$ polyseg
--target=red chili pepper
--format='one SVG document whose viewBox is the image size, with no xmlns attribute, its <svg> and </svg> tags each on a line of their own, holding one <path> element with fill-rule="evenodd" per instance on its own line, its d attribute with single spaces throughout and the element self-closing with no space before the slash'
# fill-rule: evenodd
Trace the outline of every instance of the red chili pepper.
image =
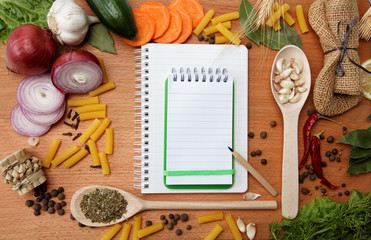
<svg viewBox="0 0 371 240">
<path fill-rule="evenodd" d="M 322 132 L 312 137 L 311 150 L 312 160 L 312 164 L 314 171 L 317 176 L 317 177 L 321 179 L 321 183 L 331 189 L 335 189 L 338 187 L 333 185 L 324 177 L 322 169 L 322 162 L 320 152 L 320 141 L 319 137 L 322 133 Z"/>
<path fill-rule="evenodd" d="M 303 130 L 304 148 L 304 154 L 301 160 L 299 165 L 299 169 L 301 169 L 306 163 L 309 155 L 310 147 L 311 134 L 311 130 L 313 126 L 317 120 L 318 119 L 318 115 L 316 114 L 311 114 L 307 120 L 304 126 Z"/>
</svg>

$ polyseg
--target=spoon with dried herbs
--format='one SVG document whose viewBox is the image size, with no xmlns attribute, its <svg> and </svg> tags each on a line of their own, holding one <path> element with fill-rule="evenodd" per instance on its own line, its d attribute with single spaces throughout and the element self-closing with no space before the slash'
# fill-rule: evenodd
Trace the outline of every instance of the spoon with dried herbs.
<svg viewBox="0 0 371 240">
<path fill-rule="evenodd" d="M 115 224 L 126 220 L 132 216 L 142 211 L 158 209 L 185 209 L 189 210 L 196 209 L 277 209 L 277 202 L 273 200 L 261 201 L 152 201 L 144 200 L 128 192 L 117 188 L 106 186 L 94 185 L 96 186 L 87 186 L 76 191 L 71 200 L 71 212 L 75 219 L 86 226 L 97 227 L 101 227 Z"/>
<path fill-rule="evenodd" d="M 284 134 L 282 174 L 282 216 L 289 219 L 295 218 L 297 214 L 299 205 L 298 203 L 299 199 L 298 160 L 298 120 L 300 112 L 308 96 L 311 84 L 311 74 L 308 61 L 303 51 L 299 48 L 293 45 L 288 45 L 281 49 L 277 54 L 273 63 L 271 74 L 271 87 L 274 98 L 282 112 L 284 123 Z M 301 89 L 294 87 L 299 84 Z M 294 73 L 295 76 L 290 76 Z"/>
</svg>

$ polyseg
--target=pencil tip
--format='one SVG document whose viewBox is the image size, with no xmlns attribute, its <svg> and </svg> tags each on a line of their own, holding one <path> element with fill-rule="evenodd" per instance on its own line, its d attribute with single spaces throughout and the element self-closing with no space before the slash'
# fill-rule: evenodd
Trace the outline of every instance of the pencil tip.
<svg viewBox="0 0 371 240">
<path fill-rule="evenodd" d="M 232 153 L 233 151 L 233 149 L 229 147 L 228 148 Z"/>
</svg>

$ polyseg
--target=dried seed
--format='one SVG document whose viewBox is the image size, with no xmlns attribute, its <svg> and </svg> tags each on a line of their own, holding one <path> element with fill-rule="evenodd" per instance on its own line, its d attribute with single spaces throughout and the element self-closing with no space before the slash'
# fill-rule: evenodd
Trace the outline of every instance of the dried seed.
<svg viewBox="0 0 371 240">
<path fill-rule="evenodd" d="M 253 48 L 252 47 L 252 44 L 250 42 L 246 44 L 246 48 L 249 49 Z"/>
<path fill-rule="evenodd" d="M 82 135 L 82 133 L 77 133 L 73 138 L 72 140 L 74 141 Z"/>
<path fill-rule="evenodd" d="M 27 200 L 25 203 L 26 206 L 29 207 L 33 206 L 34 204 L 35 203 L 31 200 Z"/>
<path fill-rule="evenodd" d="M 266 131 L 262 131 L 260 134 L 260 137 L 264 139 L 265 138 L 267 137 L 267 132 Z"/>
<path fill-rule="evenodd" d="M 175 234 L 178 236 L 182 235 L 182 230 L 180 229 L 176 229 Z"/>
<path fill-rule="evenodd" d="M 189 217 L 188 218 L 188 214 L 181 214 L 180 219 L 184 222 L 188 221 Z"/>
<path fill-rule="evenodd" d="M 301 189 L 301 193 L 305 195 L 306 195 L 311 192 L 310 191 L 308 188 L 307 188 L 304 187 Z"/>
<path fill-rule="evenodd" d="M 248 135 L 249 138 L 254 138 L 254 132 L 249 132 Z"/>
<path fill-rule="evenodd" d="M 334 141 L 334 137 L 333 136 L 329 136 L 327 139 L 328 144 L 329 143 L 333 143 Z"/>
<path fill-rule="evenodd" d="M 65 121 L 63 121 L 64 124 L 68 126 L 73 128 L 73 124 L 71 123 L 69 123 Z"/>
<path fill-rule="evenodd" d="M 267 164 L 267 160 L 265 159 L 261 159 L 261 164 L 266 165 Z"/>
<path fill-rule="evenodd" d="M 70 109 L 67 115 L 67 118 L 70 119 L 71 118 L 72 110 L 73 109 Z"/>
<path fill-rule="evenodd" d="M 199 36 L 198 34 L 198 39 L 199 41 L 203 41 L 204 39 L 204 37 L 201 33 Z"/>
<path fill-rule="evenodd" d="M 276 121 L 271 121 L 270 124 L 271 127 L 276 127 L 277 124 Z"/>
<path fill-rule="evenodd" d="M 147 226 L 151 226 L 152 225 L 152 221 L 148 220 L 145 222 L 146 227 Z"/>
<path fill-rule="evenodd" d="M 72 136 L 72 133 L 70 132 L 65 132 L 67 133 L 62 133 L 62 135 L 68 136 Z"/>
<path fill-rule="evenodd" d="M 74 121 L 79 115 L 76 111 L 73 117 L 72 116 L 72 121 Z"/>
</svg>

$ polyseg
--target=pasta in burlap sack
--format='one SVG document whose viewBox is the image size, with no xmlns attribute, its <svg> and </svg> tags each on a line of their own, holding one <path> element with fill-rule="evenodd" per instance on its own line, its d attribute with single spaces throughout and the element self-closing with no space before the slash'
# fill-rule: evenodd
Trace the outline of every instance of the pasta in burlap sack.
<svg viewBox="0 0 371 240">
<path fill-rule="evenodd" d="M 324 59 L 324 66 L 317 78 L 314 85 L 314 95 L 313 99 L 316 110 L 322 115 L 331 116 L 341 114 L 357 105 L 363 97 L 361 88 L 360 75 L 360 68 L 353 63 L 359 64 L 358 45 L 359 47 L 359 29 L 357 17 L 358 13 L 357 0 L 316 0 L 310 7 L 308 16 L 310 24 L 319 37 L 322 48 L 325 54 Z M 336 49 L 343 46 L 347 39 L 346 50 Z M 346 39 L 347 27 L 350 38 Z M 343 52 L 343 57 L 341 61 L 342 50 Z"/>
</svg>

